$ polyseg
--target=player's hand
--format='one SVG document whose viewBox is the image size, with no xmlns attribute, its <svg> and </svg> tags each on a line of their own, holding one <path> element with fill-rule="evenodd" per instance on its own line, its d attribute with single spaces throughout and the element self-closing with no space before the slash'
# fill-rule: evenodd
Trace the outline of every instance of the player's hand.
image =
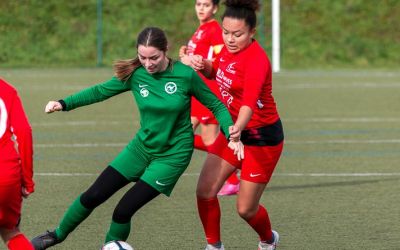
<svg viewBox="0 0 400 250">
<path fill-rule="evenodd" d="M 186 65 L 191 66 L 190 63 L 191 65 L 191 56 L 187 55 L 182 55 L 184 56 L 180 57 L 181 62 Z"/>
<path fill-rule="evenodd" d="M 198 71 L 203 70 L 205 68 L 205 64 L 202 56 L 200 55 L 195 55 L 191 56 L 190 66 L 195 70 Z"/>
<path fill-rule="evenodd" d="M 22 194 L 23 199 L 24 198 L 28 198 L 28 197 L 31 193 L 27 191 L 28 190 L 24 187 L 22 187 L 22 192 L 21 190 Z"/>
<path fill-rule="evenodd" d="M 179 57 L 181 58 L 185 56 L 187 51 L 187 46 L 181 46 L 179 50 Z"/>
<path fill-rule="evenodd" d="M 241 132 L 239 128 L 235 125 L 231 126 L 230 125 L 229 130 L 230 140 L 234 141 L 238 141 L 240 140 Z"/>
<path fill-rule="evenodd" d="M 238 160 L 241 161 L 243 158 L 244 160 L 244 147 L 243 143 L 239 140 L 240 141 L 232 141 L 232 140 L 228 143 L 228 147 L 234 151 L 234 155 L 236 155 Z"/>
<path fill-rule="evenodd" d="M 63 107 L 62 106 L 60 102 L 56 101 L 49 101 L 45 108 L 45 112 L 47 113 L 51 113 L 57 111 L 61 111 Z"/>
</svg>

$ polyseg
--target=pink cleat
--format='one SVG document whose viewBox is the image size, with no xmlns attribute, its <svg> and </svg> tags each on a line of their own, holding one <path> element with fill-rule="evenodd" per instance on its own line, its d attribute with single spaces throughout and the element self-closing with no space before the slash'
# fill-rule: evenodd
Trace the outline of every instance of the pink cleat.
<svg viewBox="0 0 400 250">
<path fill-rule="evenodd" d="M 224 185 L 218 193 L 219 196 L 223 196 L 234 195 L 238 193 L 240 184 L 235 184 L 225 183 Z"/>
</svg>

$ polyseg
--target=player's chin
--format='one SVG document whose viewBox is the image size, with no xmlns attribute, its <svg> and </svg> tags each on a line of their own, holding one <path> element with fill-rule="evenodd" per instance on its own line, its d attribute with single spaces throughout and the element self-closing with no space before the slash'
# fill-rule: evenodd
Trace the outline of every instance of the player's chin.
<svg viewBox="0 0 400 250">
<path fill-rule="evenodd" d="M 238 47 L 234 46 L 228 46 L 226 47 L 228 51 L 228 52 L 232 53 L 236 53 L 240 51 L 240 49 Z"/>
<path fill-rule="evenodd" d="M 153 74 L 157 72 L 156 68 L 146 68 L 146 70 L 149 74 Z"/>
</svg>

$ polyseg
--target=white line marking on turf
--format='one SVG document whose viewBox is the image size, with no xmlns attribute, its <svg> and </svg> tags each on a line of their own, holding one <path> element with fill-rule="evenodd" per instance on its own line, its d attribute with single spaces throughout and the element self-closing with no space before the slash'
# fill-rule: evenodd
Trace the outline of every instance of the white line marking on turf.
<svg viewBox="0 0 400 250">
<path fill-rule="evenodd" d="M 301 144 L 400 144 L 400 139 L 381 139 L 371 140 L 365 139 L 367 140 L 324 140 L 318 141 L 314 140 L 298 141 L 285 141 L 285 144 L 292 144 L 296 145 Z M 74 143 L 70 144 L 36 144 L 35 147 L 38 148 L 85 148 L 108 147 L 123 147 L 128 144 L 126 143 Z"/>
<path fill-rule="evenodd" d="M 56 148 L 54 147 L 61 148 L 82 148 L 101 147 L 122 147 L 128 144 L 126 143 L 86 143 L 82 144 L 74 143 L 72 144 L 36 144 L 35 147 L 38 148 Z"/>
<path fill-rule="evenodd" d="M 353 123 L 365 123 L 396 122 L 400 122 L 400 118 L 388 117 L 384 118 L 374 117 L 363 117 L 343 118 L 334 117 L 330 118 L 326 117 L 327 118 L 293 118 L 281 119 L 285 122 L 303 122 L 301 123 L 308 122 L 320 122 L 329 123 L 334 122 Z"/>
<path fill-rule="evenodd" d="M 314 140 L 304 141 L 287 141 L 284 143 L 289 144 L 396 144 L 400 143 L 400 139 L 382 139 L 370 140 L 366 139 L 368 140 L 324 140 L 318 141 Z"/>
<path fill-rule="evenodd" d="M 280 176 L 300 177 L 306 176 L 304 177 L 364 177 L 375 176 L 373 177 L 380 176 L 400 176 L 400 173 L 277 173 L 273 175 Z"/>
<path fill-rule="evenodd" d="M 379 89 L 386 88 L 400 88 L 400 83 L 370 83 L 366 82 L 364 83 L 353 83 L 335 84 L 337 83 L 330 84 L 308 83 L 291 83 L 287 85 L 278 85 L 273 88 L 282 89 L 327 89 L 358 88 L 375 88 Z"/>
<path fill-rule="evenodd" d="M 369 123 L 390 122 L 400 122 L 400 118 L 396 117 L 351 117 L 347 118 L 333 117 L 323 117 L 321 118 L 281 118 L 285 122 L 314 122 L 331 123 L 335 122 L 350 123 Z M 32 122 L 31 125 L 35 127 L 42 127 L 65 126 L 85 126 L 106 125 L 114 125 L 131 124 L 136 122 L 137 124 L 140 122 L 134 119 L 131 119 L 131 116 L 126 118 L 130 120 L 124 121 L 74 121 L 52 122 Z"/>
<path fill-rule="evenodd" d="M 63 126 L 86 126 L 105 125 L 116 125 L 127 124 L 131 124 L 136 121 L 135 120 L 123 122 L 119 121 L 93 121 L 75 121 L 55 122 L 34 122 L 33 121 L 32 126 L 37 127 L 44 127 Z"/>
<path fill-rule="evenodd" d="M 35 176 L 95 176 L 100 174 L 101 173 L 96 174 L 90 173 L 34 173 Z"/>
<path fill-rule="evenodd" d="M 391 176 L 400 176 L 400 173 L 392 172 L 394 173 L 385 173 L 371 172 L 368 172 L 364 173 L 274 173 L 274 176 L 300 177 L 370 177 Z M 54 173 L 41 172 L 33 174 L 36 176 L 59 176 L 63 177 L 76 176 L 97 176 L 101 173 Z M 199 176 L 199 173 L 185 173 L 181 176 Z"/>
</svg>

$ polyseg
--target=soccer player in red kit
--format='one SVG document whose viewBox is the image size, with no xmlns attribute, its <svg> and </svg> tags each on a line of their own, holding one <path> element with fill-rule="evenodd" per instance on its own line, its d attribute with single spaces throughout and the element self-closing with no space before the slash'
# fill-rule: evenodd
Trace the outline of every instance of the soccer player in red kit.
<svg viewBox="0 0 400 250">
<path fill-rule="evenodd" d="M 221 50 L 223 46 L 222 30 L 219 24 L 215 19 L 215 15 L 218 10 L 219 0 L 195 0 L 195 11 L 200 24 L 195 32 L 186 46 L 182 46 L 180 49 L 179 55 L 183 63 L 189 65 L 192 55 L 200 55 L 204 58 L 208 59 L 212 61 Z M 219 126 L 217 121 L 212 113 L 207 108 L 194 98 L 192 98 L 191 113 L 191 121 L 195 132 L 199 125 L 201 126 L 201 135 L 196 134 L 195 136 L 194 145 L 196 149 L 207 151 L 207 147 L 211 145 L 215 140 L 219 132 Z M 218 195 L 229 195 L 236 194 L 239 189 L 239 180 L 235 171 L 227 180 L 225 184 L 220 191 Z M 206 79 L 202 74 L 199 74 L 211 90 L 219 97 L 219 91 L 215 80 Z"/>
<path fill-rule="evenodd" d="M 220 235 L 220 221 L 221 213 L 217 197 L 217 193 L 227 177 L 237 168 L 241 168 L 241 181 L 237 199 L 237 212 L 255 231 L 259 236 L 258 250 L 274 250 L 279 240 L 279 234 L 271 229 L 270 219 L 266 209 L 259 202 L 276 166 L 282 152 L 284 138 L 282 125 L 280 119 L 272 93 L 272 78 L 271 67 L 268 57 L 258 42 L 254 38 L 256 23 L 256 12 L 260 6 L 258 0 L 225 0 L 226 9 L 222 17 L 223 38 L 225 46 L 213 63 L 198 56 L 192 58 L 191 65 L 196 70 L 200 70 L 206 76 L 215 78 L 218 83 L 223 101 L 230 111 L 236 127 L 241 133 L 241 140 L 244 145 L 244 158 L 235 156 L 227 151 L 227 143 L 220 135 L 214 144 L 209 147 L 209 152 L 198 181 L 197 192 L 197 198 L 199 215 L 202 222 L 208 244 L 206 249 L 224 249 Z"/>
<path fill-rule="evenodd" d="M 32 250 L 34 249 L 27 238 L 19 231 L 19 225 L 21 214 L 22 197 L 27 197 L 34 191 L 33 172 L 33 157 L 32 134 L 30 125 L 23 109 L 22 104 L 15 88 L 0 78 L 0 235 L 10 250 Z"/>
</svg>

